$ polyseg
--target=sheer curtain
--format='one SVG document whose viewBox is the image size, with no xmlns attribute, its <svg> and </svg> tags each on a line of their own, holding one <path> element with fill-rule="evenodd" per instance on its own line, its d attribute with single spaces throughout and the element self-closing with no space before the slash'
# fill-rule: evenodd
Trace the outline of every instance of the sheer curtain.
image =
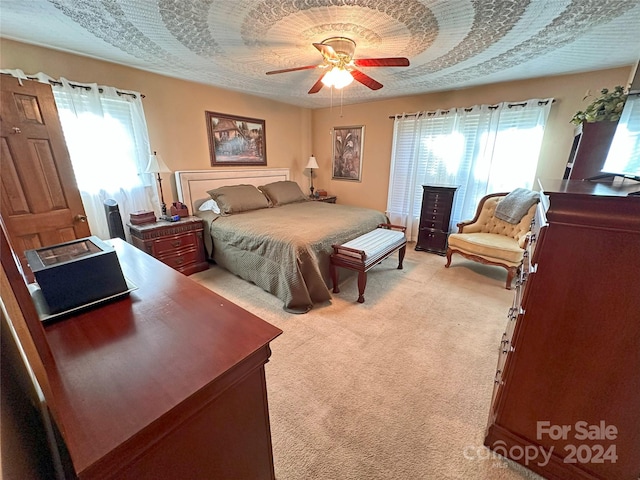
<svg viewBox="0 0 640 480">
<path fill-rule="evenodd" d="M 150 150 L 147 128 L 140 94 L 136 92 L 117 90 L 113 87 L 71 82 L 64 78 L 56 80 L 42 73 L 27 76 L 19 70 L 3 71 L 19 78 L 36 80 L 51 84 L 64 135 L 92 235 L 105 239 L 110 238 L 104 204 L 105 199 L 114 199 L 118 204 L 123 223 L 128 221 L 130 213 L 140 210 L 157 210 L 158 203 L 155 182 L 152 174 L 143 173 L 149 158 Z"/>
<path fill-rule="evenodd" d="M 510 191 L 517 187 L 532 188 L 545 126 L 553 99 L 533 99 L 526 102 L 486 105 L 395 116 L 387 211 L 390 221 L 407 226 L 407 236 L 411 241 L 417 238 L 422 196 L 422 184 L 458 186 L 451 220 L 451 229 L 460 221 L 472 218 L 481 197 L 490 192 Z"/>
<path fill-rule="evenodd" d="M 630 94 L 627 99 L 620 119 L 604 166 L 602 172 L 623 174 L 640 179 L 640 93 L 636 94 Z"/>
</svg>

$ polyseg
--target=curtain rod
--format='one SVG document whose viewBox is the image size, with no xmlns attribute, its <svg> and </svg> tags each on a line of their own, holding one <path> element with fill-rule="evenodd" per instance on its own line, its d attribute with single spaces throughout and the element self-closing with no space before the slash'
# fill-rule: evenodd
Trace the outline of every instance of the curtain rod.
<svg viewBox="0 0 640 480">
<path fill-rule="evenodd" d="M 69 82 L 69 85 L 73 88 L 81 88 L 87 90 L 91 90 L 92 87 L 83 85 L 76 84 Z M 117 90 L 116 89 L 116 93 L 121 96 L 126 95 L 130 96 L 137 99 L 137 95 L 132 93 L 124 92 Z M 54 80 L 47 80 L 50 84 L 58 86 L 63 86 L 62 82 Z M 28 79 L 33 80 L 40 80 L 36 77 L 27 77 Z M 102 88 L 98 88 L 98 91 L 102 94 L 104 90 Z M 145 98 L 145 94 L 140 94 L 140 98 Z"/>
<path fill-rule="evenodd" d="M 522 102 L 520 103 L 514 103 L 506 104 L 509 108 L 517 106 L 526 106 L 526 102 Z M 403 114 L 401 115 L 405 117 L 411 117 L 420 115 L 424 112 L 415 112 L 417 113 Z M 539 101 L 537 105 L 545 105 L 549 102 L 548 101 Z M 463 108 L 464 111 L 468 112 L 472 111 L 473 107 Z M 497 109 L 499 105 L 491 105 L 487 108 L 493 109 Z M 389 119 L 396 119 L 398 115 L 388 116 Z M 451 111 L 449 110 L 443 110 L 442 113 L 447 114 Z M 435 114 L 435 110 L 434 112 L 427 112 L 426 115 L 431 115 Z M 555 104 L 555 99 L 551 101 Z"/>
</svg>

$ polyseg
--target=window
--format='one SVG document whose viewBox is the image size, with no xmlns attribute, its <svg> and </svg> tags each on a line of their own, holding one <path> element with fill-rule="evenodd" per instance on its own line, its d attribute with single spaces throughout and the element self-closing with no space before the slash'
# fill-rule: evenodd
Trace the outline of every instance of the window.
<svg viewBox="0 0 640 480">
<path fill-rule="evenodd" d="M 620 119 L 604 166 L 602 172 L 627 176 L 640 180 L 640 93 L 636 94 L 630 94 L 627 99 Z"/>
<path fill-rule="evenodd" d="M 387 211 L 391 222 L 406 225 L 409 239 L 416 240 L 422 199 L 422 184 L 457 185 L 456 198 L 452 214 L 451 226 L 473 217 L 480 198 L 488 193 L 510 191 L 517 187 L 532 188 L 546 121 L 553 99 L 540 100 L 534 99 L 523 103 L 476 106 L 472 108 L 420 113 L 412 116 L 400 115 L 395 118 Z"/>
<path fill-rule="evenodd" d="M 110 237 L 104 205 L 105 200 L 113 199 L 117 202 L 123 223 L 127 221 L 131 212 L 142 210 L 154 210 L 155 183 L 151 174 L 143 173 L 149 157 L 149 147 L 148 134 L 140 94 L 135 92 L 121 92 L 112 87 L 72 83 L 62 78 L 51 83 L 68 150 L 92 234 L 104 240 Z"/>
</svg>

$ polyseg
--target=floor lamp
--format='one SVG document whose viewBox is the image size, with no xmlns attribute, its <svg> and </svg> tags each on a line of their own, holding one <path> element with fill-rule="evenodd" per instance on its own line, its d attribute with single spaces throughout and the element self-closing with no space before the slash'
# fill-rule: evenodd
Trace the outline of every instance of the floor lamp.
<svg viewBox="0 0 640 480">
<path fill-rule="evenodd" d="M 161 210 L 162 216 L 166 216 L 167 212 L 166 205 L 163 198 L 162 181 L 160 173 L 171 173 L 171 171 L 166 165 L 160 156 L 155 150 L 149 157 L 149 161 L 145 170 L 145 173 L 153 173 L 157 174 L 157 181 L 159 186 L 161 205 Z"/>
<path fill-rule="evenodd" d="M 311 194 L 309 195 L 312 197 L 314 196 L 313 175 L 313 170 L 319 168 L 316 159 L 312 154 L 309 158 L 308 162 L 305 168 L 309 169 L 310 171 L 311 186 L 310 187 Z"/>
</svg>

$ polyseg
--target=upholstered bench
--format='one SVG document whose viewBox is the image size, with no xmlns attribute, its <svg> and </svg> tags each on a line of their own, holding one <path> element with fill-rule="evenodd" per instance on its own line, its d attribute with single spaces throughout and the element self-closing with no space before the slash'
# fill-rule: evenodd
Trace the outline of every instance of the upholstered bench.
<svg viewBox="0 0 640 480">
<path fill-rule="evenodd" d="M 399 250 L 399 259 L 398 270 L 403 268 L 403 261 L 406 250 L 406 240 L 405 233 L 406 227 L 388 224 L 380 224 L 375 230 L 371 231 L 341 245 L 332 245 L 333 251 L 330 257 L 330 271 L 333 283 L 333 293 L 339 293 L 338 282 L 339 277 L 337 267 L 341 267 L 357 271 L 359 296 L 357 302 L 364 303 L 364 291 L 366 286 L 368 270 L 395 252 Z"/>
</svg>

